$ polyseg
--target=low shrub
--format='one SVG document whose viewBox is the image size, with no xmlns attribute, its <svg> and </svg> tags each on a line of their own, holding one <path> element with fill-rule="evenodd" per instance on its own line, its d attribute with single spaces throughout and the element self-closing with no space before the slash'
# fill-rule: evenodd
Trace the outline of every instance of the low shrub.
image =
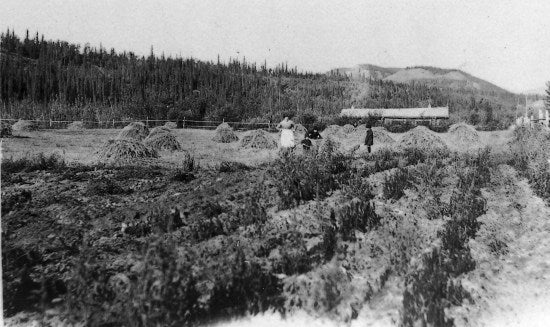
<svg viewBox="0 0 550 327">
<path fill-rule="evenodd" d="M 398 168 L 387 175 L 386 176 L 383 185 L 383 194 L 386 199 L 392 199 L 397 200 L 401 198 L 405 194 L 404 190 L 411 187 L 411 177 L 408 169 L 404 168 Z"/>
<path fill-rule="evenodd" d="M 2 174 L 8 174 L 22 172 L 41 171 L 39 170 L 50 171 L 59 171 L 64 170 L 67 166 L 64 160 L 60 155 L 56 154 L 46 155 L 44 153 L 40 153 L 32 156 L 27 156 L 17 159 L 10 158 L 2 160 Z"/>
<path fill-rule="evenodd" d="M 338 211 L 339 221 L 339 230 L 344 241 L 355 241 L 355 231 L 357 230 L 362 232 L 366 232 L 378 226 L 380 222 L 380 217 L 375 212 L 374 204 L 368 201 L 362 201 L 358 199 L 354 199 L 348 204 L 343 207 Z"/>
<path fill-rule="evenodd" d="M 219 172 L 233 172 L 237 171 L 250 170 L 250 167 L 245 164 L 240 162 L 230 161 L 222 161 L 219 166 L 218 169 Z"/>
<path fill-rule="evenodd" d="M 460 283 L 453 280 L 446 263 L 445 255 L 438 249 L 434 247 L 431 251 L 422 256 L 421 265 L 418 269 L 408 275 L 405 282 L 406 288 L 403 294 L 403 310 L 401 318 L 401 326 L 454 326 L 454 322 L 452 318 L 446 318 L 444 311 L 452 305 L 460 305 L 464 299 L 471 299 L 470 294 L 462 287 Z"/>
</svg>

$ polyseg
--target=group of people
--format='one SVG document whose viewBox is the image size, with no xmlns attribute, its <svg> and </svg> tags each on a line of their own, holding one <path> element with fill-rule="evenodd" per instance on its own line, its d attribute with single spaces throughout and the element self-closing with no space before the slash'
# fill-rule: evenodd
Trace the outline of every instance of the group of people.
<svg viewBox="0 0 550 327">
<path fill-rule="evenodd" d="M 286 150 L 289 149 L 294 149 L 296 145 L 295 142 L 294 133 L 295 125 L 293 121 L 288 118 L 290 117 L 286 117 L 277 125 L 277 129 L 280 130 L 280 140 L 281 148 Z M 310 150 L 313 145 L 313 140 L 317 140 L 322 139 L 321 135 L 315 127 L 311 131 L 306 131 L 304 138 L 301 142 L 303 149 L 307 151 Z M 364 143 L 369 153 L 371 152 L 371 148 L 373 144 L 373 132 L 370 126 L 367 126 L 366 136 Z"/>
</svg>

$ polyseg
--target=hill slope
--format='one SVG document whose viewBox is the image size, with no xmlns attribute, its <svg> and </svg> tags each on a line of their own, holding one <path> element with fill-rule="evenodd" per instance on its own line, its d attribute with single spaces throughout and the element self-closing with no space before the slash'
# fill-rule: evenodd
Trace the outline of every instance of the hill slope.
<svg viewBox="0 0 550 327">
<path fill-rule="evenodd" d="M 355 80 L 368 79 L 391 81 L 397 83 L 406 83 L 421 82 L 430 85 L 450 88 L 460 90 L 468 90 L 486 92 L 506 93 L 510 94 L 510 92 L 498 86 L 460 70 L 452 69 L 446 69 L 428 66 L 418 66 L 402 68 L 388 68 L 367 64 L 361 64 L 351 68 L 338 68 L 331 71 L 331 73 L 337 73 L 348 76 Z"/>
</svg>

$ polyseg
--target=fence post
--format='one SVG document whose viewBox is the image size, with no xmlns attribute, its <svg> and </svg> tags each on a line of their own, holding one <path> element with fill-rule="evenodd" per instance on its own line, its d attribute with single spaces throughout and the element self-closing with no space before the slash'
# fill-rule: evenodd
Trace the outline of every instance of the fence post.
<svg viewBox="0 0 550 327">
<path fill-rule="evenodd" d="M 52 127 L 52 121 L 50 117 L 49 124 L 50 130 Z"/>
<path fill-rule="evenodd" d="M 114 130 L 115 127 L 115 121 L 113 117 L 112 126 Z"/>
<path fill-rule="evenodd" d="M 186 128 L 185 127 L 186 118 L 184 116 L 182 124 L 182 129 Z"/>
</svg>

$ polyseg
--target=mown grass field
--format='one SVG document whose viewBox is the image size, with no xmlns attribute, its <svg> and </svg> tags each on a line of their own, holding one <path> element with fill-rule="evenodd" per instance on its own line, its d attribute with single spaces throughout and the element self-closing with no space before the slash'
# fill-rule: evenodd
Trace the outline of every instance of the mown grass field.
<svg viewBox="0 0 550 327">
<path fill-rule="evenodd" d="M 478 132 L 476 144 L 461 143 L 448 133 L 436 134 L 449 148 L 404 148 L 397 145 L 407 134 L 389 134 L 397 143 L 375 144 L 372 155 L 353 146 L 362 143 L 361 135 L 337 138 L 342 147 L 325 146 L 323 151 L 282 156 L 277 150 L 242 149 L 238 143 L 221 144 L 213 142 L 214 131 L 173 129 L 184 151 L 162 152 L 158 160 L 115 167 L 99 162 L 95 153 L 107 139 L 115 137 L 120 130 L 104 130 L 15 132 L 16 137 L 4 140 L 2 174 L 2 248 L 5 314 L 10 325 L 31 325 L 34 320 L 53 325 L 127 326 L 229 324 L 226 320 L 254 316 L 247 320 L 234 320 L 232 324 L 299 323 L 305 314 L 309 325 L 327 321 L 357 325 L 403 325 L 432 324 L 437 326 L 509 324 L 515 318 L 497 314 L 515 309 L 516 317 L 524 311 L 521 302 L 550 299 L 547 258 L 550 244 L 542 241 L 550 231 L 547 215 L 550 174 L 546 154 L 548 139 L 545 132 L 519 131 Z M 530 287 L 517 293 L 519 283 Z"/>
</svg>

